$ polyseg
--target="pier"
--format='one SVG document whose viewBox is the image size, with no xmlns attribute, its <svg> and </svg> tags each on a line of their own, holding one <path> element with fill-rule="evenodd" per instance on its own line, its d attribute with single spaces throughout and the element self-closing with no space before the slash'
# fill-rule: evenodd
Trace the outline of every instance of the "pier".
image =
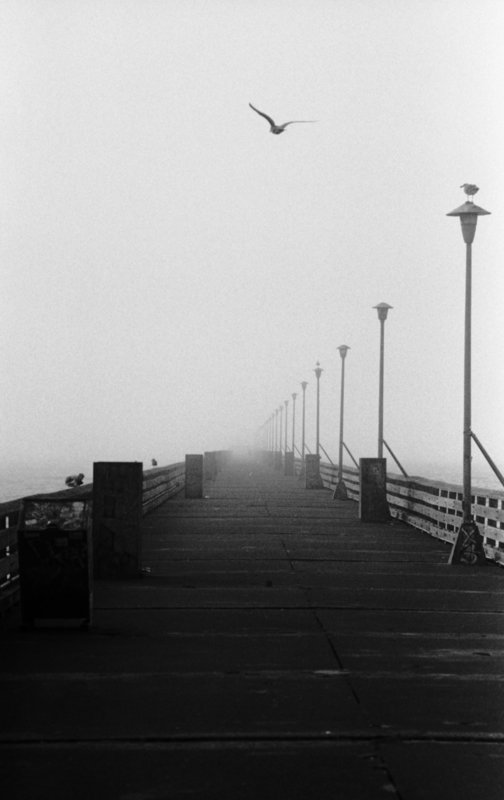
<svg viewBox="0 0 504 800">
<path fill-rule="evenodd" d="M 26 632 L 20 625 L 19 607 L 15 605 L 3 616 L 1 676 L 3 785 L 11 798 L 206 798 L 316 798 L 428 800 L 500 800 L 504 790 L 503 641 L 504 571 L 493 563 L 481 568 L 448 565 L 448 545 L 394 518 L 382 523 L 362 523 L 355 502 L 335 500 L 327 488 L 307 490 L 297 475 L 287 476 L 253 456 L 227 459 L 205 479 L 202 498 L 188 498 L 180 491 L 142 517 L 142 566 L 138 577 L 95 580 L 93 619 L 90 629 L 41 627 Z"/>
</svg>

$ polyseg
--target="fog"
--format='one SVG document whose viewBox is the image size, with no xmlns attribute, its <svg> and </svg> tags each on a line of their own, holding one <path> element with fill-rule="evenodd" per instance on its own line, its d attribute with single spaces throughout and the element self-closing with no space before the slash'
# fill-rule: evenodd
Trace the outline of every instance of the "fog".
<svg viewBox="0 0 504 800">
<path fill-rule="evenodd" d="M 502 342 L 504 338 L 503 201 L 504 6 L 500 0 L 297 0 L 32 0 L 4 0 L 0 7 L 1 138 L 2 412 L 3 465 L 49 461 L 87 472 L 93 460 L 175 461 L 188 453 L 253 443 L 264 420 L 307 380 L 307 442 L 314 448 L 315 364 L 321 364 L 321 442 L 333 459 L 337 457 L 341 343 L 351 346 L 346 361 L 345 440 L 356 457 L 377 455 L 379 324 L 374 305 L 384 301 L 393 306 L 385 326 L 385 438 L 410 473 L 462 463 L 465 250 L 458 220 L 445 215 L 466 200 L 460 185 L 468 181 L 481 187 L 475 201 L 493 214 L 479 220 L 473 251 L 473 430 L 504 470 Z M 316 123 L 290 126 L 279 136 L 271 135 L 268 123 L 249 108 L 249 101 L 279 122 L 312 118 Z M 487 470 L 475 452 L 475 470 Z"/>
</svg>

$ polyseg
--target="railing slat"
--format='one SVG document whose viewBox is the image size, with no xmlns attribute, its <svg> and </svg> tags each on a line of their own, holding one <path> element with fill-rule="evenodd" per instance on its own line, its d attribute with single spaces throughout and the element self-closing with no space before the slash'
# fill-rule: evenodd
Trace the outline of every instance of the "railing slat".
<svg viewBox="0 0 504 800">
<path fill-rule="evenodd" d="M 434 537 L 453 545 L 462 519 L 462 485 L 447 483 L 416 477 L 408 478 L 390 473 L 387 477 L 387 498 L 392 516 Z M 488 559 L 504 565 L 504 491 L 474 487 L 472 510 L 484 541 L 484 547 Z M 343 466 L 343 477 L 351 500 L 359 500 L 359 471 L 352 467 Z M 336 486 L 338 467 L 321 461 L 320 471 L 325 487 L 332 489 Z M 300 467 L 300 460 L 298 459 L 298 472 Z"/>
</svg>

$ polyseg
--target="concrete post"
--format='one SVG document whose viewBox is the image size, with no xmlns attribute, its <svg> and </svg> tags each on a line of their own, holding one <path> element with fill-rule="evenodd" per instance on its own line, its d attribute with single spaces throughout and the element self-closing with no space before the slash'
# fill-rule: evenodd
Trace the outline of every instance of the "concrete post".
<svg viewBox="0 0 504 800">
<path fill-rule="evenodd" d="M 285 453 L 284 476 L 294 476 L 294 454 L 292 451 L 288 451 Z"/>
<path fill-rule="evenodd" d="M 191 454 L 185 456 L 185 498 L 203 498 L 203 455 L 199 454 Z"/>
<path fill-rule="evenodd" d="M 360 520 L 366 522 L 382 522 L 390 520 L 390 515 L 386 493 L 386 458 L 361 458 L 359 462 L 360 468 L 360 483 L 359 516 Z"/>
<path fill-rule="evenodd" d="M 320 473 L 320 456 L 316 454 L 306 454 L 305 459 L 306 485 L 305 489 L 319 489 L 324 488 L 323 482 Z"/>
<path fill-rule="evenodd" d="M 93 533 L 94 575 L 98 578 L 116 578 L 139 577 L 141 568 L 141 544 L 140 527 L 142 511 L 143 466 L 141 462 L 96 462 L 93 469 Z"/>
</svg>

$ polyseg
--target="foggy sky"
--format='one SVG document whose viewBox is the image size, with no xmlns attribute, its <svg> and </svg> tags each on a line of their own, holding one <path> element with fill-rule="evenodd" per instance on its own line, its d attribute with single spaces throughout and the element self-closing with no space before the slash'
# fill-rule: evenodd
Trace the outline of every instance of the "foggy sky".
<svg viewBox="0 0 504 800">
<path fill-rule="evenodd" d="M 338 345 L 347 343 L 345 439 L 356 457 L 377 455 L 379 325 L 374 306 L 383 300 L 393 306 L 386 324 L 384 435 L 408 471 L 419 471 L 422 464 L 462 462 L 464 246 L 458 221 L 445 215 L 466 200 L 459 185 L 468 181 L 481 187 L 475 201 L 493 213 L 479 220 L 473 251 L 473 430 L 504 469 L 502 342 L 504 338 L 503 195 L 504 4 L 499 0 L 263 0 L 5 0 L 0 6 L 1 139 L 2 409 L 2 456 L 4 464 L 49 459 L 79 470 L 94 460 L 174 461 L 186 454 L 249 442 L 269 415 L 307 380 L 308 443 L 314 445 L 315 363 L 321 363 L 321 441 L 334 459 L 337 455 L 340 365 Z M 290 126 L 284 134 L 272 137 L 265 122 L 248 107 L 249 101 L 279 121 L 315 118 L 316 124 Z"/>
</svg>

